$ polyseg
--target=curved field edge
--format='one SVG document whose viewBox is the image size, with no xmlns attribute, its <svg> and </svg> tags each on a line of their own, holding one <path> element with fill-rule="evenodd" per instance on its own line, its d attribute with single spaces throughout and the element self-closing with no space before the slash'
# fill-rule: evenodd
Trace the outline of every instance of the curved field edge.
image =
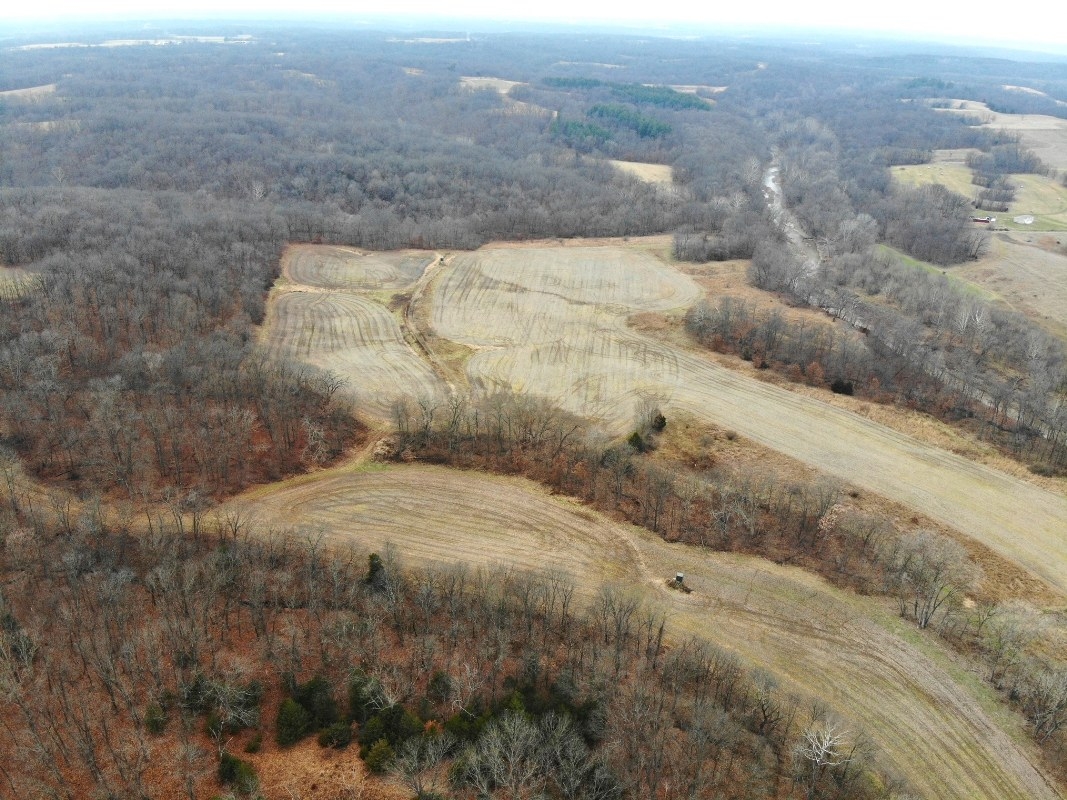
<svg viewBox="0 0 1067 800">
<path fill-rule="evenodd" d="M 645 287 L 632 275 L 625 286 L 612 286 L 604 302 L 597 303 L 590 282 L 598 269 L 607 276 L 618 263 L 619 248 L 487 248 L 456 257 L 434 284 L 432 324 L 438 336 L 455 339 L 478 350 L 467 364 L 470 385 L 488 390 L 498 386 L 545 396 L 567 410 L 591 418 L 623 435 L 633 423 L 635 404 L 653 397 L 668 415 L 676 408 L 728 429 L 837 478 L 911 508 L 969 536 L 1032 573 L 1061 593 L 1067 590 L 1067 498 L 913 438 L 847 410 L 763 382 L 713 363 L 713 359 L 658 340 L 626 326 L 630 314 L 685 304 L 692 292 L 673 280 L 690 280 L 664 261 L 641 250 Z"/>
<path fill-rule="evenodd" d="M 353 248 L 319 245 L 290 245 L 283 254 L 281 275 L 269 298 L 266 316 L 260 332 L 260 341 L 272 355 L 301 362 L 330 371 L 347 382 L 347 393 L 356 401 L 359 412 L 384 420 L 390 417 L 392 404 L 400 398 L 423 397 L 439 400 L 447 394 L 447 387 L 435 370 L 408 341 L 399 318 L 384 305 L 399 291 L 413 287 L 439 255 L 426 251 L 365 252 Z"/>
<path fill-rule="evenodd" d="M 822 700 L 874 741 L 887 766 L 905 776 L 923 796 L 942 798 L 1055 798 L 1060 796 L 1034 764 L 1027 746 L 1019 744 L 1019 720 L 987 711 L 976 687 L 953 679 L 946 657 L 935 645 L 918 646 L 881 602 L 837 590 L 810 574 L 754 558 L 713 553 L 662 541 L 646 531 L 614 522 L 566 498 L 551 496 L 530 481 L 413 464 L 361 472 L 336 470 L 236 501 L 256 520 L 325 536 L 326 541 L 353 542 L 372 550 L 394 543 L 403 557 L 422 563 L 508 564 L 527 569 L 566 569 L 588 597 L 605 583 L 617 583 L 666 609 L 673 634 L 694 634 L 739 653 L 746 661 L 769 670 L 788 691 Z M 665 578 L 683 570 L 694 594 L 686 595 L 666 589 Z"/>
</svg>

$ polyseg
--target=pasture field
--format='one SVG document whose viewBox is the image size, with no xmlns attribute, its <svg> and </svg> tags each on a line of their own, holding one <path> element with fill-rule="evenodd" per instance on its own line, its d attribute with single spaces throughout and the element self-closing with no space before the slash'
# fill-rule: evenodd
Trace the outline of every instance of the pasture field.
<svg viewBox="0 0 1067 800">
<path fill-rule="evenodd" d="M 1035 218 L 1033 225 L 1018 225 L 1019 230 L 1067 230 L 1067 187 L 1050 177 L 1034 175 L 1013 175 L 1012 180 L 1019 186 L 1017 196 L 1008 215 L 1008 227 L 1015 227 L 1010 217 L 1019 214 L 1032 214 Z"/>
<path fill-rule="evenodd" d="M 475 349 L 466 367 L 470 386 L 487 390 L 502 388 L 546 396 L 573 413 L 593 419 L 619 435 L 631 431 L 639 403 L 656 401 L 669 416 L 674 408 L 730 430 L 835 477 L 916 510 L 977 540 L 1063 592 L 1067 590 L 1067 498 L 917 440 L 844 409 L 757 380 L 714 363 L 711 359 L 658 340 L 626 326 L 629 315 L 688 307 L 702 293 L 695 282 L 646 251 L 604 246 L 583 248 L 488 248 L 457 256 L 438 278 L 432 298 L 435 334 Z"/>
<path fill-rule="evenodd" d="M 374 298 L 380 290 L 411 288 L 435 257 L 433 253 L 413 251 L 366 253 L 346 248 L 299 245 L 290 248 L 283 259 L 283 282 L 273 290 L 263 330 L 263 343 L 271 353 L 330 370 L 348 381 L 347 390 L 362 412 L 388 420 L 395 398 L 443 398 L 448 389 L 429 363 L 422 358 L 408 342 L 398 318 Z"/>
<path fill-rule="evenodd" d="M 371 552 L 393 543 L 404 558 L 444 567 L 460 561 L 475 568 L 502 565 L 535 570 L 567 570 L 586 599 L 606 583 L 617 583 L 666 611 L 673 636 L 696 634 L 729 649 L 773 674 L 784 690 L 822 700 L 844 717 L 850 730 L 863 731 L 875 742 L 886 766 L 908 776 L 922 796 L 966 800 L 1058 797 L 1032 762 L 1015 718 L 1003 712 L 934 645 L 913 635 L 882 602 L 836 590 L 808 573 L 752 558 L 706 552 L 688 546 L 669 544 L 643 530 L 612 521 L 568 499 L 552 496 L 535 484 L 519 479 L 412 464 L 359 472 L 338 467 L 236 502 L 271 526 L 290 526 L 334 544 L 352 543 Z M 694 590 L 689 596 L 666 589 L 664 581 L 680 569 Z"/>
<path fill-rule="evenodd" d="M 1009 178 L 1018 186 L 1016 198 L 1007 212 L 991 212 L 976 210 L 979 215 L 990 214 L 997 217 L 997 226 L 1022 231 L 1028 230 L 1041 231 L 1067 230 L 1067 187 L 1052 178 L 1035 175 L 1013 175 Z M 974 199 L 980 188 L 971 183 L 972 170 L 962 163 L 934 163 L 919 165 L 893 166 L 890 173 L 898 180 L 909 185 L 939 184 L 970 199 Z M 1025 214 L 1034 215 L 1034 223 L 1027 225 L 1013 222 L 1013 217 Z"/>
<path fill-rule="evenodd" d="M 935 183 L 943 185 L 947 188 L 970 199 L 974 198 L 979 188 L 971 182 L 972 170 L 962 162 L 957 163 L 935 162 L 929 164 L 892 166 L 890 170 L 892 176 L 903 184 L 918 186 Z"/>
<path fill-rule="evenodd" d="M 609 160 L 613 166 L 646 182 L 668 185 L 672 183 L 672 168 L 668 165 L 617 160 Z"/>
</svg>

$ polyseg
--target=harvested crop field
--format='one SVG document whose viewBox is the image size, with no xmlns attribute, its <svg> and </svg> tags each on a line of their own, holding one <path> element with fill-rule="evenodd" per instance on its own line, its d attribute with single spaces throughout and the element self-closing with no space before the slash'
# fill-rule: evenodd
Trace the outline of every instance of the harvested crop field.
<svg viewBox="0 0 1067 800">
<path fill-rule="evenodd" d="M 638 404 L 652 399 L 669 415 L 677 408 L 742 435 L 835 477 L 923 513 L 974 538 L 1062 591 L 1067 591 L 1067 498 L 926 444 L 846 410 L 759 381 L 715 364 L 711 359 L 656 340 L 626 326 L 630 314 L 685 308 L 701 295 L 698 285 L 648 252 L 620 247 L 488 248 L 458 256 L 441 276 L 433 297 L 432 323 L 437 334 L 476 349 L 467 366 L 470 385 L 484 389 L 505 388 L 549 397 L 569 411 L 595 420 L 621 435 L 632 429 Z"/>
<path fill-rule="evenodd" d="M 982 126 L 1014 132 L 1019 135 L 1024 145 L 1032 150 L 1047 164 L 1058 170 L 1067 170 L 1067 120 L 1056 117 L 1030 114 L 1020 115 L 994 112 L 981 102 L 965 100 L 952 100 L 954 108 L 936 109 L 945 113 L 954 113 L 976 118 Z"/>
<path fill-rule="evenodd" d="M 0 299 L 12 300 L 22 296 L 33 286 L 36 279 L 34 273 L 18 267 L 6 267 L 0 266 Z"/>
<path fill-rule="evenodd" d="M 410 288 L 436 256 L 424 251 L 365 253 L 341 247 L 292 246 L 283 260 L 284 285 L 273 290 L 262 340 L 270 353 L 329 370 L 348 381 L 347 389 L 362 412 L 389 419 L 393 402 L 399 398 L 442 398 L 447 392 L 445 383 L 406 340 L 398 318 L 370 294 L 373 290 Z"/>
<path fill-rule="evenodd" d="M 899 621 L 881 602 L 839 591 L 806 573 L 756 559 L 704 552 L 692 547 L 668 544 L 642 530 L 614 522 L 568 499 L 551 496 L 529 481 L 424 466 L 401 466 L 366 472 L 332 469 L 239 502 L 272 526 L 294 526 L 336 543 L 351 542 L 369 551 L 393 542 L 405 558 L 441 566 L 460 561 L 476 566 L 502 563 L 530 569 L 567 569 L 586 598 L 605 582 L 623 582 L 644 598 L 665 608 L 674 635 L 693 633 L 716 642 L 773 673 L 785 689 L 821 699 L 845 717 L 853 731 L 861 728 L 873 739 L 888 764 L 909 776 L 922 796 L 942 798 L 1056 798 L 1027 753 L 1000 727 L 1017 725 L 1013 718 L 996 719 L 953 677 L 947 659 L 929 644 L 917 646 L 895 632 Z M 680 569 L 695 592 L 687 595 L 667 590 L 663 582 Z"/>
<path fill-rule="evenodd" d="M 522 82 L 491 77 L 484 77 L 464 76 L 460 78 L 460 84 L 466 88 L 477 90 L 484 89 L 489 89 L 505 95 L 515 86 L 520 85 L 526 85 Z"/>
<path fill-rule="evenodd" d="M 44 85 L 0 91 L 0 100 L 31 101 L 38 100 L 50 94 L 54 94 L 57 88 L 57 84 L 52 83 Z"/>
<path fill-rule="evenodd" d="M 468 363 L 470 384 L 488 389 L 501 388 L 550 396 L 570 411 L 605 422 L 621 432 L 632 420 L 635 407 L 646 395 L 678 380 L 675 354 L 626 330 L 623 318 L 630 313 L 665 310 L 691 304 L 702 294 L 695 283 L 647 253 L 619 247 L 488 249 L 458 256 L 440 282 L 433 297 L 433 325 L 437 334 L 479 350 Z"/>
</svg>

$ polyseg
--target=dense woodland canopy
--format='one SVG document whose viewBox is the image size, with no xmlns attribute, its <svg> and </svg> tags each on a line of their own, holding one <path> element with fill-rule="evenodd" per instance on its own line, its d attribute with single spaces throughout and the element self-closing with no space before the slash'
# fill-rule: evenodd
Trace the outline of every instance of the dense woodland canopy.
<svg viewBox="0 0 1067 800">
<path fill-rule="evenodd" d="M 1067 461 L 1064 344 L 1021 318 L 959 292 L 946 275 L 915 270 L 899 252 L 947 267 L 981 254 L 986 240 L 970 223 L 970 197 L 892 185 L 887 166 L 928 161 L 934 148 L 974 148 L 990 202 L 1002 202 L 1005 173 L 1045 169 L 1014 141 L 931 108 L 947 98 L 986 100 L 994 109 L 1063 114 L 1067 68 L 943 54 L 926 59 L 895 51 L 805 50 L 781 43 L 502 33 L 458 35 L 254 28 L 204 31 L 251 38 L 152 46 L 21 49 L 6 41 L 0 61 L 0 91 L 56 85 L 32 96 L 0 95 L 0 271 L 17 266 L 34 277 L 0 299 L 0 528 L 6 588 L 0 598 L 0 673 L 21 768 L 0 770 L 0 795 L 74 797 L 87 785 L 110 797 L 143 796 L 159 785 L 157 758 L 179 764 L 166 788 L 196 798 L 214 764 L 194 743 L 202 719 L 217 746 L 218 778 L 242 792 L 255 782 L 226 744 L 264 727 L 282 739 L 322 728 L 333 746 L 359 721 L 365 757 L 384 768 L 387 752 L 415 782 L 438 760 L 453 759 L 456 792 L 518 797 L 531 788 L 559 797 L 646 797 L 685 784 L 691 797 L 888 797 L 900 786 L 869 767 L 863 737 L 841 738 L 825 710 L 804 708 L 725 654 L 688 643 L 664 653 L 660 617 L 609 591 L 580 614 L 560 604 L 574 591 L 561 576 L 425 574 L 267 537 L 242 539 L 239 519 L 218 522 L 227 543 L 201 538 L 210 499 L 333 460 L 360 437 L 359 413 L 333 375 L 266 357 L 254 338 L 286 242 L 337 242 L 369 248 L 472 248 L 494 239 L 675 234 L 675 256 L 695 260 L 751 258 L 753 284 L 828 311 L 855 330 L 798 331 L 729 303 L 695 306 L 686 321 L 698 341 L 793 371 L 808 383 L 899 399 L 950 418 L 978 417 L 1028 458 L 1052 470 Z M 793 559 L 851 586 L 877 579 L 910 602 L 888 557 L 866 558 L 868 541 L 883 538 L 878 524 L 857 518 L 836 543 L 822 541 L 816 522 L 831 497 L 818 488 L 715 484 L 698 497 L 672 476 L 641 461 L 642 437 L 593 452 L 560 449 L 521 456 L 557 473 L 534 476 L 679 540 Z M 1037 734 L 1054 741 L 1065 709 L 1033 699 L 1062 674 L 1036 666 L 1024 677 L 995 661 L 992 676 L 1012 682 Z M 770 165 L 779 167 L 785 203 L 827 254 L 814 273 L 791 250 L 768 209 L 763 186 Z M 411 444 L 442 460 L 485 459 L 491 467 L 518 472 L 512 448 L 429 428 Z M 20 471 L 74 489 L 79 500 L 47 509 L 17 488 Z M 504 740 L 520 743 L 527 784 L 504 787 L 492 760 Z M 128 518 L 108 518 L 100 504 L 149 502 L 150 537 L 135 543 Z M 255 685 L 230 649 L 244 636 L 284 691 Z M 670 165 L 673 185 L 646 184 L 609 166 L 608 158 Z M 521 81 L 507 95 L 461 84 L 463 75 Z M 722 521 L 717 532 L 697 524 L 700 511 Z M 448 719 L 439 740 L 421 721 Z M 421 658 L 419 676 L 405 674 L 407 656 Z M 1006 90 L 1024 80 L 1048 95 Z M 85 704 L 63 688 L 76 682 Z"/>
</svg>

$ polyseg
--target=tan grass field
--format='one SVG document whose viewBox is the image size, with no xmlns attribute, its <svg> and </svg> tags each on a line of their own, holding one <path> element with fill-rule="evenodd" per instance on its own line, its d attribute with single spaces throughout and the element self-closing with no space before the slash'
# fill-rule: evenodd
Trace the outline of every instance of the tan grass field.
<svg viewBox="0 0 1067 800">
<path fill-rule="evenodd" d="M 18 267 L 7 267 L 0 265 L 0 299 L 15 299 L 22 296 L 30 290 L 37 278 L 34 273 Z"/>
<path fill-rule="evenodd" d="M 991 110 L 982 102 L 963 100 L 953 100 L 954 108 L 936 109 L 945 113 L 961 114 L 976 118 L 984 126 L 1018 133 L 1025 145 L 1032 150 L 1047 164 L 1060 171 L 1067 171 L 1067 120 L 1043 115 L 1024 115 L 1002 114 Z"/>
<path fill-rule="evenodd" d="M 284 277 L 293 284 L 317 288 L 356 291 L 391 289 L 402 289 L 411 285 L 423 274 L 435 257 L 432 252 L 415 250 L 382 252 L 368 252 L 354 248 L 323 245 L 292 245 L 286 251 L 283 269 Z"/>
<path fill-rule="evenodd" d="M 510 90 L 515 86 L 520 85 L 525 85 L 523 82 L 491 77 L 482 77 L 464 76 L 460 78 L 460 84 L 466 88 L 475 89 L 491 89 L 503 95 L 507 95 Z"/>
<path fill-rule="evenodd" d="M 979 187 L 971 183 L 972 170 L 962 162 L 935 162 L 929 164 L 892 166 L 890 170 L 892 176 L 902 183 L 915 186 L 937 183 L 969 199 L 974 199 Z"/>
<path fill-rule="evenodd" d="M 632 429 L 638 404 L 651 399 L 661 405 L 668 417 L 675 408 L 740 434 L 836 478 L 915 509 L 975 539 L 1039 577 L 1060 592 L 1067 592 L 1067 497 L 934 447 L 842 408 L 759 381 L 626 326 L 630 314 L 686 307 L 702 294 L 695 282 L 645 251 L 603 246 L 583 248 L 487 248 L 458 256 L 440 277 L 432 299 L 435 334 L 476 349 L 467 366 L 469 384 L 487 391 L 499 387 L 550 397 L 569 411 L 590 418 L 621 435 Z"/>
<path fill-rule="evenodd" d="M 672 183 L 672 168 L 668 165 L 617 160 L 609 160 L 614 167 L 634 176 L 645 182 L 668 185 Z"/>
<path fill-rule="evenodd" d="M 951 274 L 988 288 L 1014 308 L 1035 320 L 1052 332 L 1067 338 L 1067 252 L 1062 245 L 1067 245 L 1067 234 L 1039 233 L 1028 234 L 1020 231 L 995 235 L 991 242 L 991 252 L 978 261 L 954 267 Z"/>
<path fill-rule="evenodd" d="M 519 85 L 528 85 L 523 82 L 491 77 L 483 77 L 465 76 L 460 78 L 460 85 L 471 90 L 492 90 L 500 94 L 505 105 L 503 112 L 507 114 L 529 114 L 539 116 L 555 116 L 558 112 L 530 103 L 512 98 L 509 94 L 512 88 Z"/>
<path fill-rule="evenodd" d="M 443 398 L 448 390 L 443 381 L 406 339 L 399 320 L 371 294 L 376 291 L 411 287 L 435 257 L 431 253 L 408 251 L 368 254 L 344 248 L 304 246 L 290 247 L 283 259 L 283 282 L 272 292 L 262 336 L 268 352 L 330 370 L 348 381 L 347 390 L 357 403 L 360 411 L 384 419 L 390 418 L 393 401 L 399 398 Z"/>
<path fill-rule="evenodd" d="M 0 91 L 0 100 L 33 101 L 54 93 L 55 93 L 58 84 L 52 83 L 44 85 Z"/>
<path fill-rule="evenodd" d="M 997 217 L 997 226 L 1018 230 L 1067 230 L 1067 187 L 1053 178 L 1035 175 L 1012 175 L 1011 179 L 1018 187 L 1015 200 L 1006 212 L 975 211 L 979 215 L 991 214 Z M 903 183 L 914 185 L 938 183 L 970 199 L 975 198 L 980 188 L 971 183 L 972 170 L 962 163 L 935 162 L 923 165 L 895 166 L 891 168 L 892 176 Z M 1014 223 L 1013 217 L 1029 213 L 1035 217 L 1034 223 L 1029 225 Z"/>
<path fill-rule="evenodd" d="M 670 85 L 669 88 L 682 93 L 697 94 L 701 92 L 713 94 L 717 94 L 725 91 L 729 88 L 725 86 L 697 85 Z"/>
<path fill-rule="evenodd" d="M 394 543 L 404 558 L 444 567 L 459 561 L 476 567 L 503 564 L 533 570 L 566 569 L 587 598 L 606 582 L 617 583 L 664 608 L 675 636 L 691 633 L 712 640 L 773 673 L 786 691 L 823 700 L 844 717 L 851 731 L 865 730 L 877 746 L 886 766 L 910 777 L 921 796 L 965 800 L 1059 797 L 1035 766 L 1016 718 L 1004 712 L 930 640 L 919 636 L 880 601 L 845 593 L 802 571 L 751 558 L 705 552 L 691 547 L 668 544 L 646 531 L 612 521 L 568 499 L 552 496 L 530 481 L 424 466 L 395 466 L 369 471 L 336 468 L 277 488 L 254 499 L 238 499 L 254 516 L 275 527 L 291 526 L 335 544 L 352 543 L 371 552 Z M 695 592 L 685 595 L 665 589 L 665 580 L 681 569 Z"/>
</svg>

